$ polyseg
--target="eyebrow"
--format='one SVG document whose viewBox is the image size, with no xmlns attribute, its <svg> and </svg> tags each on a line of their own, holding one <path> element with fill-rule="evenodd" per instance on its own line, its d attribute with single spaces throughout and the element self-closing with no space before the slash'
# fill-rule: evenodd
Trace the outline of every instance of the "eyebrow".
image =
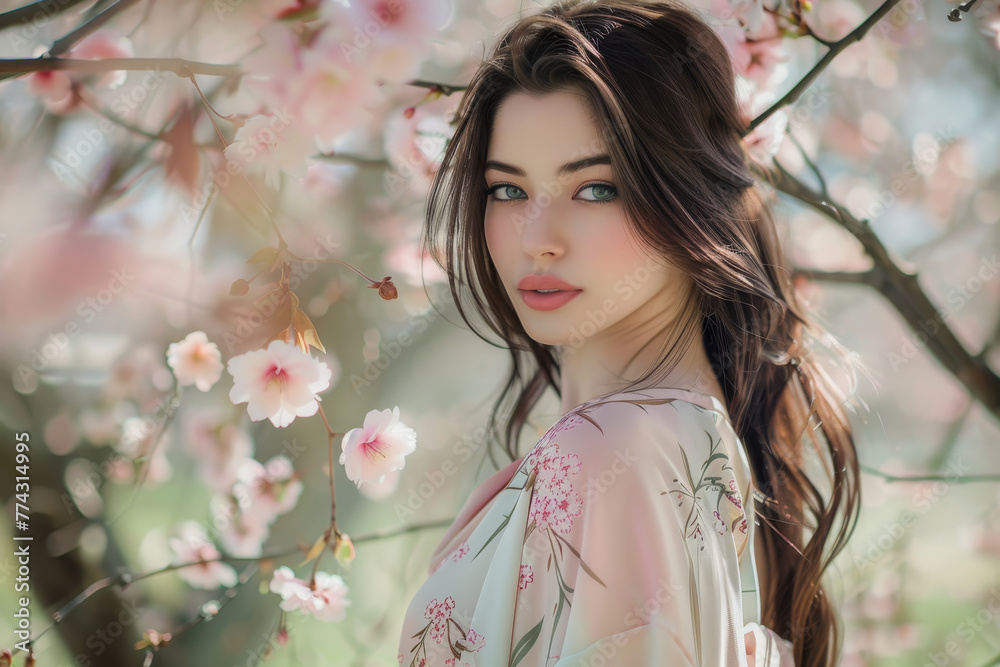
<svg viewBox="0 0 1000 667">
<path fill-rule="evenodd" d="M 558 168 L 557 175 L 563 175 L 582 170 L 591 166 L 598 165 L 610 165 L 611 163 L 609 156 L 605 154 L 600 154 L 575 161 L 567 163 Z M 484 171 L 491 169 L 523 177 L 527 175 L 523 169 L 495 160 L 488 160 L 484 166 Z"/>
</svg>

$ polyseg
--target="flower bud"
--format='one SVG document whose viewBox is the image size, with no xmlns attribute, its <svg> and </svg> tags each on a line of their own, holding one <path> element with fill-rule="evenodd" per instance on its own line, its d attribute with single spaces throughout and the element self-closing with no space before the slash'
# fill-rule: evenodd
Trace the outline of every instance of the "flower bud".
<svg viewBox="0 0 1000 667">
<path fill-rule="evenodd" d="M 351 540 L 347 534 L 341 533 L 333 549 L 336 558 L 341 565 L 345 566 L 352 562 L 355 556 L 355 549 Z"/>
<path fill-rule="evenodd" d="M 367 287 L 378 289 L 380 297 L 386 300 L 396 299 L 399 295 L 395 286 L 391 281 L 391 276 L 387 276 L 383 280 L 374 282 Z"/>
</svg>

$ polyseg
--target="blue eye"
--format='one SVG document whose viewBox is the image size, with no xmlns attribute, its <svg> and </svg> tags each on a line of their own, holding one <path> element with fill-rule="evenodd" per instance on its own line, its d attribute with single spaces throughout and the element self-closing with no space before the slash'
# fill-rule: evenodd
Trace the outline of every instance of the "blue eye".
<svg viewBox="0 0 1000 667">
<path fill-rule="evenodd" d="M 522 189 L 512 184 L 504 183 L 500 183 L 486 189 L 485 193 L 490 196 L 490 199 L 495 202 L 500 202 L 513 201 L 514 198 L 506 197 L 497 197 L 495 193 L 500 190 L 506 190 L 508 195 L 510 194 L 509 190 L 519 191 L 523 193 Z"/>
<path fill-rule="evenodd" d="M 490 201 L 498 203 L 514 201 L 527 198 L 523 196 L 511 197 L 512 191 L 516 195 L 517 191 L 524 195 L 524 190 L 518 186 L 508 183 L 499 183 L 485 189 L 484 194 L 489 196 Z M 609 184 L 598 183 L 584 186 L 579 192 L 587 190 L 594 190 L 597 198 L 583 198 L 583 201 L 587 201 L 595 203 L 608 203 L 617 197 L 617 188 Z M 504 191 L 506 197 L 496 197 L 497 191 Z"/>
<path fill-rule="evenodd" d="M 581 192 L 592 189 L 596 191 L 602 190 L 606 192 L 610 192 L 611 193 L 604 196 L 598 195 L 596 199 L 584 199 L 587 201 L 592 201 L 600 203 L 604 203 L 616 197 L 617 191 L 615 187 L 607 184 L 602 184 L 598 183 L 598 184 L 589 185 L 581 189 Z"/>
</svg>

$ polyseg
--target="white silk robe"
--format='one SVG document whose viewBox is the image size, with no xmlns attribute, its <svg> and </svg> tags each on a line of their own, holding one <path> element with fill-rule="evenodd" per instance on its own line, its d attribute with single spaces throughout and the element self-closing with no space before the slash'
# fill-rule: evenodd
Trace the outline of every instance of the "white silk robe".
<svg viewBox="0 0 1000 667">
<path fill-rule="evenodd" d="M 615 394 L 582 404 L 562 417 L 526 455 L 489 477 L 477 487 L 439 544 L 430 563 L 429 576 L 410 603 L 401 632 L 398 663 L 415 667 L 559 667 L 748 666 L 748 637 L 755 667 L 792 667 L 790 644 L 760 625 L 753 551 L 754 526 L 748 458 L 723 406 L 715 397 L 677 388 L 652 388 Z"/>
</svg>

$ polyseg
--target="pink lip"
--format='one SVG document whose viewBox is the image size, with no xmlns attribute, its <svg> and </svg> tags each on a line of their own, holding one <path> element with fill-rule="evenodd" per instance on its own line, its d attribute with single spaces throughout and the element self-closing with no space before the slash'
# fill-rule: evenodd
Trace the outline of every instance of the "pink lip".
<svg viewBox="0 0 1000 667">
<path fill-rule="evenodd" d="M 551 289 L 556 289 L 568 291 L 580 290 L 581 288 L 566 282 L 553 275 L 549 274 L 538 275 L 530 274 L 521 279 L 517 285 L 517 289 L 526 290 Z"/>
<path fill-rule="evenodd" d="M 583 290 L 550 274 L 537 275 L 531 274 L 522 278 L 517 286 L 522 298 L 526 305 L 533 309 L 543 311 L 553 310 L 561 307 L 573 299 Z M 540 289 L 557 289 L 561 291 L 549 293 L 541 293 L 534 291 Z"/>
<path fill-rule="evenodd" d="M 581 293 L 581 290 L 567 291 L 561 291 L 545 294 L 527 290 L 520 289 L 519 292 L 526 305 L 535 310 L 543 311 L 554 310 L 563 306 Z"/>
</svg>

